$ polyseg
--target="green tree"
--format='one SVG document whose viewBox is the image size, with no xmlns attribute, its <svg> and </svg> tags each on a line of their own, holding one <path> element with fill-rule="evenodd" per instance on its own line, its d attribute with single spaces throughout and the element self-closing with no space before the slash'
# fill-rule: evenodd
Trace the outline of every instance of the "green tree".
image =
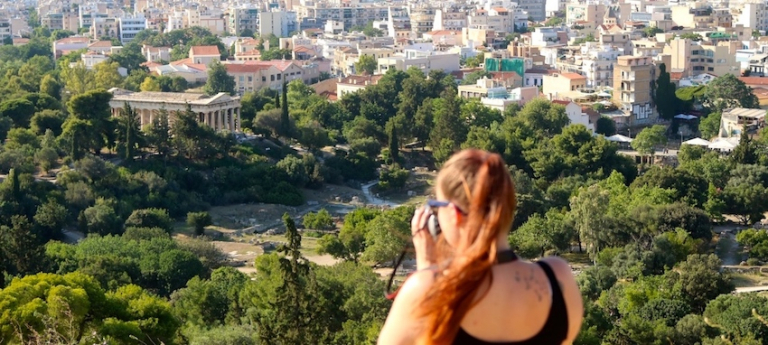
<svg viewBox="0 0 768 345">
<path fill-rule="evenodd" d="M 36 134 L 40 135 L 44 134 L 48 130 L 53 131 L 54 135 L 60 135 L 62 130 L 62 126 L 67 116 L 61 110 L 55 110 L 45 109 L 37 112 L 33 115 L 30 122 L 31 128 Z"/>
<path fill-rule="evenodd" d="M 60 155 L 58 153 L 54 148 L 45 147 L 35 153 L 35 161 L 42 171 L 47 174 L 51 169 L 55 167 Z"/>
<path fill-rule="evenodd" d="M 374 56 L 368 55 L 363 55 L 358 58 L 358 62 L 356 62 L 354 66 L 357 74 L 362 74 L 373 75 L 377 68 L 377 62 Z"/>
<path fill-rule="evenodd" d="M 432 129 L 430 133 L 430 146 L 434 149 L 439 148 L 444 151 L 449 149 L 453 151 L 459 148 L 460 144 L 466 140 L 466 126 L 461 122 L 460 115 L 460 106 L 455 94 L 447 90 L 442 93 L 444 105 L 439 114 Z M 442 158 L 448 158 L 444 154 Z M 438 160 L 441 162 L 445 160 Z"/>
<path fill-rule="evenodd" d="M 156 92 L 161 91 L 161 89 L 160 85 L 156 79 L 150 76 L 147 76 L 141 84 L 140 87 L 140 91 L 145 92 L 153 91 Z"/>
<path fill-rule="evenodd" d="M 476 84 L 478 80 L 485 78 L 483 77 L 490 78 L 492 77 L 491 73 L 484 70 L 481 70 L 479 71 L 472 72 L 464 76 L 464 77 L 462 81 L 462 85 L 472 85 Z"/>
<path fill-rule="evenodd" d="M 389 147 L 389 154 L 392 161 L 396 163 L 400 161 L 399 152 L 399 142 L 398 140 L 397 127 L 391 120 L 386 127 L 388 127 Z"/>
<path fill-rule="evenodd" d="M 95 88 L 106 90 L 122 85 L 122 76 L 119 74 L 118 69 L 121 66 L 116 62 L 102 62 L 94 66 L 93 73 L 94 71 Z"/>
<path fill-rule="evenodd" d="M 117 137 L 119 144 L 119 150 L 121 150 L 126 160 L 132 160 L 136 154 L 137 150 L 140 150 L 144 145 L 144 136 L 140 126 L 140 122 L 136 112 L 132 109 L 128 103 L 126 102 L 121 110 L 117 119 L 118 126 L 117 127 Z"/>
<path fill-rule="evenodd" d="M 736 164 L 754 164 L 757 162 L 758 156 L 757 158 L 756 146 L 750 137 L 746 128 L 743 128 L 741 131 L 739 144 L 733 151 L 730 157 Z"/>
<path fill-rule="evenodd" d="M 280 117 L 280 127 L 279 134 L 286 137 L 291 137 L 292 129 L 289 112 L 289 106 L 287 97 L 288 91 L 287 83 L 284 80 L 282 88 L 281 116 Z"/>
<path fill-rule="evenodd" d="M 702 118 L 699 124 L 699 130 L 703 138 L 712 138 L 718 135 L 718 133 L 720 130 L 721 117 L 721 113 L 719 111 L 708 114 L 706 117 Z"/>
<path fill-rule="evenodd" d="M 74 160 L 82 158 L 88 149 L 88 144 L 84 142 L 82 138 L 87 138 L 93 130 L 93 127 L 89 121 L 84 120 L 74 117 L 70 117 L 63 124 L 62 138 L 66 140 L 67 144 L 65 150 L 70 157 Z"/>
<path fill-rule="evenodd" d="M 0 103 L 0 116 L 6 117 L 12 120 L 15 127 L 20 127 L 24 128 L 29 127 L 30 121 L 35 113 L 35 108 L 33 103 L 27 100 L 19 99 L 12 99 Z"/>
<path fill-rule="evenodd" d="M 655 102 L 659 113 L 662 118 L 669 120 L 673 119 L 678 108 L 677 102 L 677 98 L 675 93 L 676 89 L 675 84 L 671 82 L 670 75 L 667 71 L 664 63 L 659 64 L 659 76 L 656 81 L 655 96 Z"/>
<path fill-rule="evenodd" d="M 169 234 L 173 233 L 173 222 L 166 209 L 150 208 L 148 209 L 140 209 L 134 210 L 125 222 L 125 227 L 152 228 L 158 228 L 163 230 Z"/>
<path fill-rule="evenodd" d="M 51 75 L 47 73 L 42 79 L 40 83 L 40 93 L 46 94 L 56 99 L 61 99 L 61 86 L 59 82 Z"/>
<path fill-rule="evenodd" d="M 638 151 L 639 154 L 653 156 L 655 152 L 655 148 L 659 145 L 666 144 L 667 140 L 665 133 L 667 129 L 661 125 L 655 125 L 651 127 L 644 128 L 634 139 L 631 143 L 632 148 Z"/>
<path fill-rule="evenodd" d="M 122 221 L 115 212 L 114 205 L 111 205 L 107 202 L 102 202 L 100 199 L 95 205 L 86 209 L 83 213 L 85 229 L 81 229 L 87 233 L 100 234 L 98 235 L 105 236 L 111 234 L 122 234 L 123 230 Z"/>
<path fill-rule="evenodd" d="M 158 154 L 163 157 L 167 157 L 170 153 L 171 145 L 169 117 L 166 109 L 162 107 L 153 121 L 149 126 L 146 137 L 147 144 L 155 149 Z"/>
<path fill-rule="evenodd" d="M 329 212 L 324 209 L 322 209 L 316 213 L 310 212 L 306 214 L 303 218 L 303 223 L 304 227 L 308 229 L 325 230 L 330 230 L 335 228 L 335 224 Z"/>
<path fill-rule="evenodd" d="M 226 66 L 215 60 L 208 68 L 208 78 L 203 89 L 207 95 L 215 95 L 222 92 L 227 93 L 231 95 L 235 95 L 235 88 L 236 84 L 234 78 L 227 74 Z"/>
<path fill-rule="evenodd" d="M 752 93 L 752 89 L 732 74 L 726 74 L 713 79 L 706 87 L 704 95 L 706 104 L 718 112 L 728 108 L 738 107 L 749 108 L 759 108 L 759 103 L 757 97 Z"/>
<path fill-rule="evenodd" d="M 647 37 L 653 38 L 654 37 L 659 33 L 663 33 L 665 31 L 655 26 L 650 26 L 643 29 L 643 34 Z"/>
<path fill-rule="evenodd" d="M 596 133 L 601 134 L 605 136 L 610 136 L 616 134 L 616 129 L 615 122 L 610 118 L 606 116 L 602 116 L 596 121 L 595 128 Z"/>
<path fill-rule="evenodd" d="M 187 215 L 187 226 L 193 227 L 195 235 L 200 236 L 204 235 L 205 227 L 213 224 L 212 223 L 211 215 L 207 212 L 189 212 Z"/>
<path fill-rule="evenodd" d="M 34 234 L 32 225 L 26 217 L 22 215 L 15 215 L 11 217 L 10 226 L 4 225 L 0 226 L 0 239 L 4 245 L 0 249 L 0 257 L 3 261 L 0 265 L 0 269 L 4 274 L 15 275 L 22 275 L 36 273 L 41 267 L 44 253 L 43 248 L 40 244 L 40 239 Z"/>
</svg>

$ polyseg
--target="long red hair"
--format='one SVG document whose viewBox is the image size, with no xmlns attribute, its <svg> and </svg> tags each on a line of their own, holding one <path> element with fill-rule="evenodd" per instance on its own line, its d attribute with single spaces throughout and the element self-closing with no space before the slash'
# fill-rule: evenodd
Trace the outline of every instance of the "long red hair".
<svg viewBox="0 0 768 345">
<path fill-rule="evenodd" d="M 459 330 L 461 321 L 470 308 L 474 305 L 481 284 L 486 280 L 492 282 L 492 266 L 496 263 L 497 241 L 500 233 L 510 231 L 516 207 L 516 201 L 514 185 L 503 159 L 497 154 L 475 149 L 461 151 L 452 156 L 443 166 L 437 178 L 436 185 L 449 200 L 468 213 L 460 225 L 459 242 L 450 249 L 442 236 L 437 247 L 437 258 L 441 264 L 435 283 L 425 296 L 417 311 L 424 322 L 424 329 L 419 344 L 451 344 Z"/>
</svg>

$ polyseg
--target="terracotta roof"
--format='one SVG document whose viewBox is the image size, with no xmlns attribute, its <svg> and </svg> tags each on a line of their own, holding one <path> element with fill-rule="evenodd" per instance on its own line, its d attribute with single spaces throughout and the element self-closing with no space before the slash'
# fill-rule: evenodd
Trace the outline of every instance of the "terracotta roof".
<svg viewBox="0 0 768 345">
<path fill-rule="evenodd" d="M 193 62 L 192 58 L 185 58 L 187 59 L 183 59 L 170 62 L 171 65 L 177 65 L 186 64 L 188 65 L 193 63 Z"/>
<path fill-rule="evenodd" d="M 239 52 L 235 54 L 236 57 L 243 56 L 261 56 L 261 51 L 257 50 L 258 49 L 254 49 L 249 51 L 243 52 Z"/>
<path fill-rule="evenodd" d="M 322 97 L 324 97 L 330 101 L 336 101 L 338 97 L 336 92 L 326 91 L 324 91 L 319 94 Z"/>
<path fill-rule="evenodd" d="M 583 111 L 581 112 L 588 115 L 590 120 L 594 123 L 601 117 L 600 113 L 591 108 L 586 106 L 582 106 L 581 110 Z"/>
<path fill-rule="evenodd" d="M 500 7 L 496 7 L 492 9 L 495 10 L 497 12 L 501 13 L 508 12 L 508 10 L 504 8 Z"/>
<path fill-rule="evenodd" d="M 255 73 L 261 70 L 267 69 L 270 67 L 266 65 L 248 64 L 225 64 L 226 69 L 228 73 Z"/>
<path fill-rule="evenodd" d="M 738 79 L 748 85 L 768 85 L 768 77 L 739 77 Z"/>
<path fill-rule="evenodd" d="M 681 72 L 669 72 L 671 81 L 672 80 L 678 80 L 682 79 L 683 73 Z"/>
<path fill-rule="evenodd" d="M 140 65 L 146 67 L 149 69 L 160 66 L 162 66 L 163 65 L 157 62 L 149 61 L 150 62 L 145 62 Z"/>
<path fill-rule="evenodd" d="M 90 44 L 87 46 L 90 48 L 94 47 L 95 48 L 110 48 L 112 47 L 112 43 L 111 41 L 103 40 L 99 40 L 101 41 L 97 41 Z"/>
<path fill-rule="evenodd" d="M 315 50 L 305 46 L 297 46 L 292 50 L 295 52 L 315 53 Z"/>
<path fill-rule="evenodd" d="M 260 42 L 261 41 L 253 38 L 246 38 L 240 41 L 241 46 L 242 45 L 258 45 Z"/>
<path fill-rule="evenodd" d="M 573 102 L 569 101 L 563 100 L 553 100 L 550 102 L 557 104 L 559 104 L 565 106 L 569 105 L 569 104 Z"/>
<path fill-rule="evenodd" d="M 91 39 L 87 37 L 68 37 L 55 41 L 55 43 L 60 44 L 82 43 L 88 43 L 92 40 Z"/>
<path fill-rule="evenodd" d="M 286 69 L 292 65 L 297 65 L 291 60 L 271 60 L 267 61 L 245 61 L 245 64 L 258 65 L 269 66 L 273 66 L 277 68 L 277 69 L 281 71 L 285 71 Z"/>
<path fill-rule="evenodd" d="M 575 73 L 562 73 L 559 75 L 565 78 L 573 80 L 576 79 L 586 79 L 586 77 L 582 75 Z"/>
<path fill-rule="evenodd" d="M 13 38 L 13 42 L 14 44 L 19 43 L 29 43 L 30 39 L 28 38 Z"/>
<path fill-rule="evenodd" d="M 220 55 L 220 53 L 218 47 L 218 46 L 213 45 L 215 46 L 192 46 L 190 49 L 190 55 L 201 56 L 216 56 Z"/>
</svg>

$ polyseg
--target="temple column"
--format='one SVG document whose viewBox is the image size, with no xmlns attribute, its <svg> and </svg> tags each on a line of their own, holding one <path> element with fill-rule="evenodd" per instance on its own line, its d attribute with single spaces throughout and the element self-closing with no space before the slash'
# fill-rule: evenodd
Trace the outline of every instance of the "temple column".
<svg viewBox="0 0 768 345">
<path fill-rule="evenodd" d="M 150 125 L 154 123 L 155 113 L 158 111 L 154 110 L 150 110 L 149 121 L 149 123 Z"/>
<path fill-rule="evenodd" d="M 212 113 L 209 112 L 206 114 L 207 120 L 206 124 L 210 127 L 213 128 L 214 126 L 213 121 L 213 117 Z"/>
<path fill-rule="evenodd" d="M 240 108 L 238 107 L 239 108 L 235 108 L 235 114 L 237 117 L 237 119 L 235 119 L 235 130 L 239 132 L 241 131 L 240 124 Z"/>
<path fill-rule="evenodd" d="M 234 121 L 234 108 L 230 108 L 227 110 L 229 123 L 230 131 L 232 132 L 236 132 L 236 129 Z"/>
<path fill-rule="evenodd" d="M 216 126 L 214 129 L 217 131 L 220 131 L 222 126 L 221 116 L 220 111 L 216 110 L 214 113 L 215 116 Z"/>
</svg>

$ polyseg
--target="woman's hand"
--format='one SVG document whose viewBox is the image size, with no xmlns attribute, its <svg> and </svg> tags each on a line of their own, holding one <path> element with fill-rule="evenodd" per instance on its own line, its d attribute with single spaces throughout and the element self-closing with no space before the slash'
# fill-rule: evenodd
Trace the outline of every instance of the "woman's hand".
<svg viewBox="0 0 768 345">
<path fill-rule="evenodd" d="M 417 208 L 412 219 L 411 228 L 416 258 L 417 270 L 424 269 L 435 264 L 435 241 L 427 228 L 427 222 L 431 213 L 429 209 L 425 206 Z"/>
</svg>

